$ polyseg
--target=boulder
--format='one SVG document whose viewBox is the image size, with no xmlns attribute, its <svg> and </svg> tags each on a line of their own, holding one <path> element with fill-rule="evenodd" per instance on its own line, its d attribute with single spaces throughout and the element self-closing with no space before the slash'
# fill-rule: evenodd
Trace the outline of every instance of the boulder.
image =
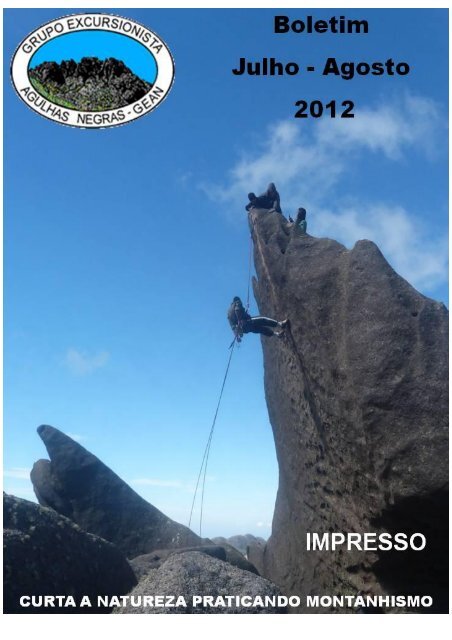
<svg viewBox="0 0 452 640">
<path fill-rule="evenodd" d="M 141 497 L 128 485 L 95 456 L 62 432 L 50 426 L 43 425 L 38 428 L 38 432 L 44 443 L 50 456 L 50 460 L 39 460 L 35 463 L 31 472 L 31 478 L 38 501 L 41 505 L 50 507 L 75 522 L 83 529 L 113 542 L 129 559 L 162 548 L 172 549 L 203 544 L 203 540 L 186 527 L 173 521 Z"/>
<path fill-rule="evenodd" d="M 241 569 L 256 574 L 258 573 L 254 565 L 247 560 L 240 552 L 226 544 L 222 546 L 218 545 L 204 545 L 188 548 L 155 550 L 151 553 L 142 555 L 132 559 L 130 563 L 138 580 L 149 573 L 152 570 L 159 568 L 163 562 L 167 560 L 170 555 L 195 551 L 203 553 L 228 563 Z"/>
<path fill-rule="evenodd" d="M 303 234 L 277 213 L 253 209 L 250 214 L 257 279 L 253 286 L 261 315 L 291 320 L 284 339 L 262 337 L 266 397 L 279 466 L 279 483 L 271 536 L 264 553 L 264 575 L 280 585 L 286 593 L 301 595 L 303 604 L 307 594 L 430 594 L 435 604 L 429 611 L 441 612 L 447 610 L 448 472 L 448 313 L 444 305 L 422 295 L 394 271 L 373 241 L 361 240 L 350 250 L 333 240 Z M 328 534 L 332 532 L 381 533 L 422 533 L 428 540 L 424 551 L 400 552 L 347 550 L 307 551 L 306 533 Z"/>
<path fill-rule="evenodd" d="M 251 541 L 247 548 L 247 557 L 249 561 L 255 566 L 260 575 L 264 575 L 264 561 L 265 545 L 266 545 L 265 541 L 255 540 Z"/>
<path fill-rule="evenodd" d="M 74 523 L 50 509 L 16 497 L 4 494 L 4 613 L 108 613 L 110 609 L 98 605 L 97 595 L 107 596 L 127 594 L 137 583 L 135 576 L 125 557 L 113 544 L 83 531 Z M 39 604 L 39 596 L 60 596 L 65 597 L 49 606 L 20 606 L 20 596 L 34 596 Z M 83 596 L 88 596 L 91 606 L 80 607 Z M 66 606 L 69 596 L 73 598 L 75 606 Z"/>
<path fill-rule="evenodd" d="M 151 553 L 138 556 L 130 561 L 130 562 L 138 581 L 150 573 L 150 571 L 157 569 L 173 554 L 178 553 L 184 553 L 195 550 L 198 552 L 205 553 L 222 561 L 226 561 L 226 553 L 224 548 L 220 546 L 204 545 L 204 546 L 174 550 L 175 549 L 168 549 L 156 550 Z"/>
<path fill-rule="evenodd" d="M 117 607 L 114 612 L 120 614 L 154 614 L 158 613 L 169 614 L 205 614 L 232 613 L 236 614 L 259 613 L 286 613 L 286 608 L 278 605 L 277 597 L 281 595 L 280 589 L 264 578 L 238 568 L 209 555 L 195 551 L 173 554 L 158 568 L 151 570 L 125 599 L 124 605 Z M 234 597 L 229 606 L 211 606 L 206 603 L 195 604 L 193 596 L 211 596 L 215 605 L 215 599 L 220 596 L 224 597 L 229 595 Z M 173 597 L 172 604 L 177 605 L 177 596 L 182 597 L 184 601 L 177 606 L 156 606 L 154 601 L 146 605 L 145 596 L 158 596 L 163 597 L 163 602 L 167 603 L 166 597 Z M 251 600 L 236 603 L 235 597 L 254 598 L 258 596 L 274 598 L 269 606 L 260 606 L 260 602 L 247 607 L 245 603 L 254 604 Z"/>
<path fill-rule="evenodd" d="M 234 547 L 227 543 L 223 543 L 222 547 L 224 548 L 226 555 L 226 561 L 235 566 L 252 573 L 258 574 L 256 567 L 239 551 Z"/>
</svg>

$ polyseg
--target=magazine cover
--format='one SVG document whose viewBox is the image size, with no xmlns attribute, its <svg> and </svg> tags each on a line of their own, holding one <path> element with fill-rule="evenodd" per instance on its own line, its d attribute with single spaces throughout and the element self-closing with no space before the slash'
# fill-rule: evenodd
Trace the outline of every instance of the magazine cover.
<svg viewBox="0 0 452 640">
<path fill-rule="evenodd" d="M 110 8 L 4 8 L 4 582 L 3 613 L 25 615 L 250 614 L 294 617 L 307 614 L 440 614 L 448 611 L 448 9 L 361 8 Z"/>
</svg>

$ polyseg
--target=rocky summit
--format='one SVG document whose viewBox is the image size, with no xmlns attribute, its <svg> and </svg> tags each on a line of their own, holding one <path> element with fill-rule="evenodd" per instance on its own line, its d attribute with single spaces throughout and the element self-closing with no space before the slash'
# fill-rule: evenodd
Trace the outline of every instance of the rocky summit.
<svg viewBox="0 0 452 640">
<path fill-rule="evenodd" d="M 250 214 L 257 278 L 253 286 L 261 315 L 282 319 L 289 317 L 291 325 L 283 339 L 262 337 L 265 375 L 265 391 L 279 466 L 279 483 L 271 536 L 262 555 L 263 575 L 282 587 L 286 594 L 299 594 L 304 604 L 307 594 L 416 594 L 433 596 L 432 612 L 447 612 L 448 455 L 448 314 L 445 306 L 420 294 L 393 270 L 374 243 L 361 239 L 350 251 L 334 240 L 307 235 L 277 212 L 253 209 Z M 307 551 L 306 533 L 329 534 L 335 532 L 424 534 L 428 543 L 422 551 L 361 551 L 355 548 Z"/>
<path fill-rule="evenodd" d="M 82 111 L 97 111 L 114 109 L 127 106 L 140 99 L 151 89 L 152 85 L 136 76 L 122 61 L 112 58 L 101 60 L 95 57 L 83 57 L 78 63 L 73 60 L 65 60 L 59 63 L 53 61 L 44 62 L 29 70 L 30 81 L 38 92 L 51 101 L 64 106 Z"/>
<path fill-rule="evenodd" d="M 46 447 L 51 461 L 42 459 L 37 461 L 32 468 L 31 478 L 36 495 L 40 504 L 51 508 L 75 522 L 84 530 L 102 537 L 114 543 L 129 559 L 159 549 L 198 546 L 203 540 L 186 527 L 173 521 L 139 495 L 100 460 L 64 433 L 50 426 L 43 425 L 38 428 L 38 432 Z"/>
</svg>

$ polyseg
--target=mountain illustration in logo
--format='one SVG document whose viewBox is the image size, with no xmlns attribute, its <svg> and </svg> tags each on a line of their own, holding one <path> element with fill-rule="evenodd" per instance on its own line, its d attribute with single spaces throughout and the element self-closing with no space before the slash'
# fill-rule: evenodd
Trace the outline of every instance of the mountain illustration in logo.
<svg viewBox="0 0 452 640">
<path fill-rule="evenodd" d="M 59 63 L 54 61 L 44 62 L 28 70 L 30 81 L 36 91 L 52 103 L 80 111 L 104 111 L 127 106 L 142 98 L 152 88 L 152 84 L 143 80 L 133 73 L 122 61 L 112 57 L 102 60 L 96 57 L 84 57 L 78 62 L 72 59 L 64 60 Z"/>
</svg>

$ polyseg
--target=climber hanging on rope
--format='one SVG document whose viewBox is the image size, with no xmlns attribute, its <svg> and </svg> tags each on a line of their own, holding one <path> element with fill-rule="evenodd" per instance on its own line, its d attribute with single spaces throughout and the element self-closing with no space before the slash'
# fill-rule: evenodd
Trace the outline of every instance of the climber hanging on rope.
<svg viewBox="0 0 452 640">
<path fill-rule="evenodd" d="M 234 297 L 227 314 L 230 325 L 236 337 L 238 343 L 245 333 L 256 333 L 271 337 L 275 335 L 279 337 L 283 335 L 284 331 L 288 324 L 288 319 L 281 322 L 275 320 L 267 317 L 259 316 L 252 317 L 245 309 L 240 298 L 238 296 Z M 277 327 L 280 331 L 274 331 Z"/>
</svg>

